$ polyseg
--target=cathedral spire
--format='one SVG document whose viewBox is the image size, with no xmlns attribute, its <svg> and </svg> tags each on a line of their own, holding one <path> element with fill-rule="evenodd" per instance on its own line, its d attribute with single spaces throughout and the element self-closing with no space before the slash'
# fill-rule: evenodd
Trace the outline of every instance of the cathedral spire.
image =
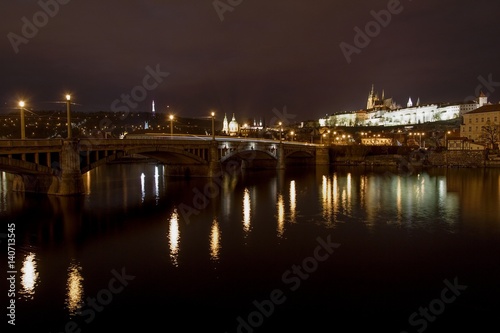
<svg viewBox="0 0 500 333">
<path fill-rule="evenodd" d="M 375 98 L 376 100 L 374 89 L 374 84 L 372 84 L 371 90 L 368 97 L 367 101 L 367 105 L 366 109 L 369 110 L 373 108 L 375 103 Z"/>
<path fill-rule="evenodd" d="M 407 103 L 407 107 L 409 108 L 413 106 L 413 103 L 411 97 L 410 97 Z"/>
</svg>

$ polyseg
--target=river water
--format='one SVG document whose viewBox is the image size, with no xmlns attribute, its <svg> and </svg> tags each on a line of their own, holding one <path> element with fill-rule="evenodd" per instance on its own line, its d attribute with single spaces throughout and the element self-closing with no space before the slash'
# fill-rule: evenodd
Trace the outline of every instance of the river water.
<svg viewBox="0 0 500 333">
<path fill-rule="evenodd" d="M 15 300 L 15 327 L 17 331 L 44 332 L 116 332 L 140 327 L 139 331 L 192 332 L 365 332 L 455 332 L 458 328 L 481 332 L 489 325 L 497 329 L 500 304 L 500 169 L 433 169 L 403 173 L 395 169 L 354 167 L 299 168 L 282 171 L 243 171 L 214 180 L 201 178 L 185 179 L 164 177 L 164 166 L 153 164 L 115 164 L 100 167 L 84 175 L 86 194 L 80 197 L 52 197 L 11 192 L 9 174 L 0 173 L 0 215 L 2 222 L 2 266 L 8 278 L 7 234 L 15 233 L 15 296 L 4 300 L 5 315 L 11 299 Z"/>
</svg>

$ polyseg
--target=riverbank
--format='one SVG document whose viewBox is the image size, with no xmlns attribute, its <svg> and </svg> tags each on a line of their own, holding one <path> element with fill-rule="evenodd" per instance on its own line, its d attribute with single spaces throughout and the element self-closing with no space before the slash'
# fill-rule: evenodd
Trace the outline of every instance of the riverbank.
<svg viewBox="0 0 500 333">
<path fill-rule="evenodd" d="M 462 150 L 446 150 L 440 151 L 420 149 L 414 151 L 409 147 L 396 147 L 390 146 L 380 147 L 358 146 L 347 146 L 343 147 L 334 147 L 330 149 L 330 163 L 333 165 L 357 165 L 380 166 L 395 166 L 402 167 L 406 166 L 433 167 L 462 167 L 466 168 L 489 167 L 500 167 L 500 155 L 489 153 L 486 151 Z"/>
</svg>

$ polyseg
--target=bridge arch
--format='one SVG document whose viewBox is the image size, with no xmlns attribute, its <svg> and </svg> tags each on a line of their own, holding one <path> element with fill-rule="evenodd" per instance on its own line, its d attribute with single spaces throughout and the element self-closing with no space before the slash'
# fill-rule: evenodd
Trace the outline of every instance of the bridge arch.
<svg viewBox="0 0 500 333">
<path fill-rule="evenodd" d="M 252 149 L 246 149 L 242 150 L 236 150 L 229 153 L 221 158 L 220 162 L 222 166 L 227 165 L 234 161 L 238 165 L 243 168 L 262 169 L 272 168 L 276 168 L 277 162 L 277 157 L 271 152 L 266 150 Z"/>
<path fill-rule="evenodd" d="M 171 163 L 193 164 L 207 164 L 208 160 L 201 157 L 195 154 L 189 152 L 183 149 L 176 148 L 170 147 L 139 147 L 126 150 L 126 153 L 129 155 L 137 154 L 156 159 L 161 162 L 166 163 L 173 162 Z"/>
<path fill-rule="evenodd" d="M 315 158 L 315 154 L 313 152 L 306 150 L 291 150 L 285 152 L 285 158 Z"/>
<path fill-rule="evenodd" d="M 272 159 L 277 160 L 276 156 L 270 152 L 266 150 L 252 149 L 245 149 L 243 150 L 236 150 L 229 153 L 224 156 L 220 159 L 220 162 L 223 163 L 229 160 L 234 159 L 254 160 L 257 159 Z"/>
</svg>

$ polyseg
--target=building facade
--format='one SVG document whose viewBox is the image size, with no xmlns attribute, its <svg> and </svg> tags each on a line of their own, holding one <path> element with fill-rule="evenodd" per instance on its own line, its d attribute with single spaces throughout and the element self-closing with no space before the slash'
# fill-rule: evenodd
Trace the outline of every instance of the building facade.
<svg viewBox="0 0 500 333">
<path fill-rule="evenodd" d="M 460 129 L 460 135 L 476 142 L 487 144 L 495 143 L 499 145 L 500 139 L 500 104 L 492 104 L 488 105 L 485 105 L 463 115 L 463 120 Z"/>
</svg>

